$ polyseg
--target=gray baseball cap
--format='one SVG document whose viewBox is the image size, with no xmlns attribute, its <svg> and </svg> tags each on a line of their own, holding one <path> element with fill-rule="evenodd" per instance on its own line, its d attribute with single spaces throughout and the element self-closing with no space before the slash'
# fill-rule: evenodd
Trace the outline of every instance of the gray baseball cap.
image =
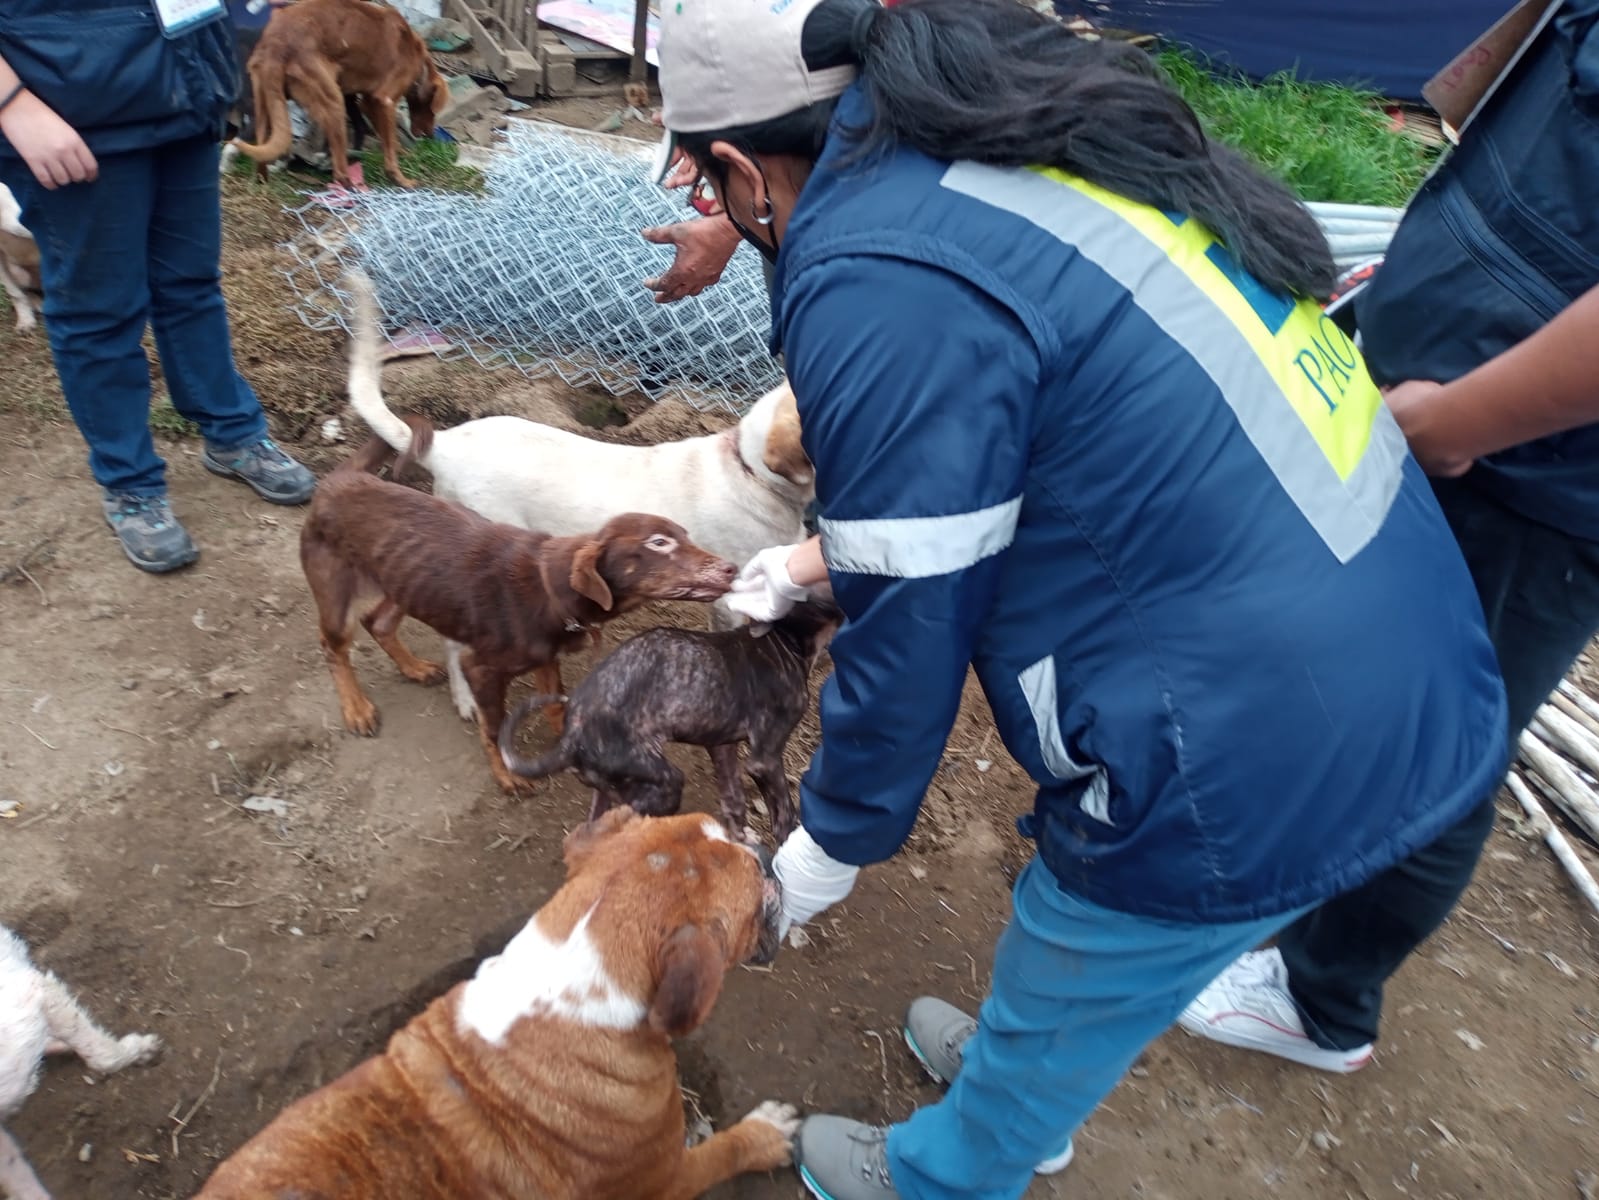
<svg viewBox="0 0 1599 1200">
<path fill-rule="evenodd" d="M 676 147 L 676 134 L 733 128 L 762 123 L 838 96 L 854 81 L 857 71 L 851 64 L 811 71 L 801 51 L 805 20 L 824 0 L 663 0 L 658 47 L 659 81 L 663 99 L 662 122 L 667 131 L 656 160 L 655 182 L 664 178 Z"/>
</svg>

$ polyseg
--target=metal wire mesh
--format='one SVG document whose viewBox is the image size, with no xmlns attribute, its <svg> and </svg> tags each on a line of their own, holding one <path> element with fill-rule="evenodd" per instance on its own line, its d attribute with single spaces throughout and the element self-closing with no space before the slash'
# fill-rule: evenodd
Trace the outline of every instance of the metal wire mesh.
<svg viewBox="0 0 1599 1200">
<path fill-rule="evenodd" d="M 598 384 L 618 395 L 637 390 L 656 400 L 671 395 L 697 406 L 740 412 L 783 378 L 767 347 L 769 304 L 759 256 L 740 248 L 719 283 L 697 297 L 659 306 L 640 282 L 670 265 L 672 250 L 644 242 L 638 230 L 689 217 L 680 194 L 664 192 L 647 179 L 652 145 L 519 120 L 507 130 L 508 145 L 486 168 L 483 195 L 385 189 L 359 195 L 348 209 L 330 209 L 314 201 L 295 211 L 303 230 L 287 247 L 293 263 L 286 271 L 302 321 L 314 328 L 347 328 L 342 277 L 355 264 L 371 277 L 389 326 L 436 331 L 485 367 L 514 366 L 533 378 L 555 375 L 571 385 Z"/>
</svg>

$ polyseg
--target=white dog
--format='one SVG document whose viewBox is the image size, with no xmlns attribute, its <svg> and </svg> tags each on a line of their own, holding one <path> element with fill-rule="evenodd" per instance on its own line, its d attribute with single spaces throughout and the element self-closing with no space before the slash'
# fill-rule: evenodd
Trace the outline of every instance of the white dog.
<svg viewBox="0 0 1599 1200">
<path fill-rule="evenodd" d="M 417 440 L 413 458 L 432 474 L 434 493 L 497 521 L 558 536 L 577 535 L 600 528 L 611 516 L 634 511 L 656 514 L 682 525 L 696 544 L 741 566 L 762 549 L 804 540 L 804 512 L 814 496 L 814 469 L 803 451 L 794 395 L 785 383 L 760 399 L 735 427 L 722 433 L 647 446 L 602 442 L 514 416 L 483 417 Z M 354 275 L 346 283 L 354 298 L 349 393 L 353 407 L 378 436 L 400 453 L 412 450 L 413 430 L 387 407 L 381 389 L 381 332 L 369 281 Z M 463 719 L 475 720 L 475 707 L 459 663 L 460 647 L 446 644 L 452 698 Z M 719 624 L 736 624 L 718 602 Z"/>
<path fill-rule="evenodd" d="M 16 329 L 19 333 L 31 331 L 36 325 L 35 311 L 36 297 L 42 292 L 37 245 L 32 235 L 20 222 L 20 208 L 12 192 L 0 183 L 0 284 L 15 310 Z"/>
<path fill-rule="evenodd" d="M 55 976 L 32 965 L 24 943 L 8 929 L 0 925 L 0 1122 L 16 1112 L 37 1085 L 41 1059 L 48 1053 L 76 1052 L 94 1071 L 108 1075 L 136 1063 L 147 1062 L 160 1050 L 160 1040 L 152 1034 L 132 1034 L 116 1039 L 99 1027 Z M 0 1124 L 0 1193 L 14 1200 L 49 1200 L 49 1196 L 10 1135 Z"/>
</svg>

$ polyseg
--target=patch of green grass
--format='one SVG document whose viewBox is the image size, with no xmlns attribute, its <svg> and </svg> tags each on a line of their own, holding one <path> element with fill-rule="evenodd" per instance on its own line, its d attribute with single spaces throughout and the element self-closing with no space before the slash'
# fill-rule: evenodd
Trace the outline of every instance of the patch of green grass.
<svg viewBox="0 0 1599 1200">
<path fill-rule="evenodd" d="M 424 139 L 401 151 L 399 159 L 400 170 L 420 187 L 449 191 L 475 193 L 482 191 L 484 184 L 482 173 L 475 168 L 459 163 L 459 146 L 456 142 L 431 139 Z M 383 166 L 381 147 L 372 144 L 362 155 L 363 170 L 369 185 L 388 180 Z"/>
<path fill-rule="evenodd" d="M 151 430 L 157 434 L 176 439 L 191 438 L 199 435 L 199 427 L 193 422 L 179 414 L 174 408 L 168 395 L 162 395 L 152 403 L 149 422 Z"/>
<path fill-rule="evenodd" d="M 1239 149 L 1289 185 L 1303 200 L 1390 206 L 1405 204 L 1428 170 L 1435 152 L 1392 130 L 1377 95 L 1332 84 L 1308 83 L 1282 73 L 1257 83 L 1239 77 L 1211 73 L 1202 62 L 1181 51 L 1166 50 L 1157 59 L 1196 112 L 1210 136 Z"/>
<path fill-rule="evenodd" d="M 256 163 L 241 153 L 233 162 L 229 169 L 232 176 L 264 191 L 281 207 L 298 207 L 304 203 L 303 193 L 309 181 L 308 177 L 300 177 L 288 170 L 270 171 L 264 181 L 258 181 L 256 175 Z"/>
<path fill-rule="evenodd" d="M 483 190 L 484 180 L 480 170 L 459 162 L 459 144 L 428 138 L 400 151 L 399 160 L 401 170 L 420 187 L 456 192 L 477 193 Z M 301 195 L 309 178 L 291 170 L 270 172 L 265 187 L 271 196 L 286 206 L 296 207 L 304 201 Z M 373 138 L 361 157 L 365 178 L 370 185 L 377 186 L 390 184 L 382 159 L 382 151 Z M 231 173 L 239 178 L 254 182 L 256 164 L 241 153 L 230 166 Z"/>
</svg>

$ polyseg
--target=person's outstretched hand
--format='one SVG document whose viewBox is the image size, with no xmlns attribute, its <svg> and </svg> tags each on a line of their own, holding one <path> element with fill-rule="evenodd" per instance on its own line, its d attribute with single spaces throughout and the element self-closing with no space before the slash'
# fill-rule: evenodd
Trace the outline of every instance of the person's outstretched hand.
<svg viewBox="0 0 1599 1200">
<path fill-rule="evenodd" d="M 95 180 L 98 173 L 97 161 L 79 134 L 56 113 L 30 92 L 22 92 L 0 114 L 0 131 L 28 166 L 39 183 L 47 189 Z"/>
<path fill-rule="evenodd" d="M 792 610 L 794 606 L 810 597 L 809 588 L 794 581 L 788 569 L 788 561 L 798 545 L 785 545 L 762 549 L 741 570 L 724 602 L 734 612 L 760 623 L 778 620 Z"/>
<path fill-rule="evenodd" d="M 643 230 L 641 235 L 651 243 L 676 247 L 672 264 L 661 276 L 644 280 L 644 286 L 653 292 L 657 303 L 668 303 L 699 294 L 719 281 L 741 238 L 725 215 L 698 218 Z"/>
<path fill-rule="evenodd" d="M 780 923 L 780 937 L 786 937 L 790 928 L 807 923 L 821 912 L 847 897 L 852 890 L 860 868 L 837 861 L 825 853 L 802 825 L 787 838 L 774 856 L 773 869 L 782 890 L 782 915 Z"/>
</svg>

